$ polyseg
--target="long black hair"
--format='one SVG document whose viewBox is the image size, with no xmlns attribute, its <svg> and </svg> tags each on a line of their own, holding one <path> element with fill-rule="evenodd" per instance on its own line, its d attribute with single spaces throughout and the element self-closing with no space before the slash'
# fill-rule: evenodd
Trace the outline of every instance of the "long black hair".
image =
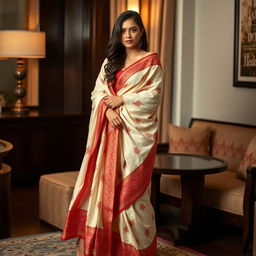
<svg viewBox="0 0 256 256">
<path fill-rule="evenodd" d="M 141 17 L 138 13 L 134 11 L 129 10 L 120 14 L 117 19 L 114 25 L 112 32 L 112 34 L 107 46 L 107 55 L 108 63 L 104 66 L 106 75 L 105 76 L 105 80 L 106 78 L 108 84 L 114 83 L 116 79 L 116 73 L 123 67 L 126 56 L 126 54 L 125 47 L 120 43 L 122 32 L 122 25 L 124 21 L 131 18 L 139 27 L 143 33 L 141 37 L 140 43 L 141 49 L 145 50 L 143 51 L 148 51 L 148 45 L 146 33 Z"/>
</svg>

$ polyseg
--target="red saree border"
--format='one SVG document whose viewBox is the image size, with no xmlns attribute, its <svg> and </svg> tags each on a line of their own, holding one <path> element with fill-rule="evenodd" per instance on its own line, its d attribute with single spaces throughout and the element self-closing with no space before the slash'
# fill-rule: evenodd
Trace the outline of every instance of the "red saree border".
<svg viewBox="0 0 256 256">
<path fill-rule="evenodd" d="M 73 204 L 72 209 L 76 209 L 79 208 L 82 199 L 89 195 L 93 178 L 96 162 L 99 145 L 100 138 L 102 133 L 103 126 L 106 119 L 105 114 L 107 107 L 104 102 L 104 99 L 102 99 L 99 105 L 99 112 L 97 116 L 96 126 L 98 129 L 96 128 L 96 133 L 95 133 L 91 149 L 89 152 L 90 156 L 89 154 L 88 164 L 85 176 L 84 183 L 81 190 L 80 190 L 76 199 L 74 203 Z"/>
<path fill-rule="evenodd" d="M 151 180 L 154 161 L 156 153 L 157 145 L 157 133 L 155 137 L 155 142 L 150 152 L 142 164 L 140 165 L 129 175 L 120 183 L 116 189 L 116 194 L 119 195 L 119 202 L 116 202 L 114 215 L 115 216 L 119 214 L 124 210 L 126 209 L 138 199 L 144 193 L 148 186 Z"/>
<path fill-rule="evenodd" d="M 118 91 L 121 90 L 125 85 L 127 80 L 133 75 L 138 72 L 148 67 L 157 65 L 161 67 L 160 59 L 159 58 L 157 53 L 152 53 L 142 58 L 136 62 L 124 69 L 119 78 L 117 79 L 115 87 L 117 92 Z M 133 64 L 137 63 L 136 64 L 136 65 Z"/>
<path fill-rule="evenodd" d="M 70 231 L 68 236 L 64 232 L 61 239 L 62 241 L 77 237 L 84 239 L 85 243 L 86 250 L 85 252 L 85 256 L 91 256 L 93 251 L 93 256 L 106 256 L 106 243 L 105 230 L 100 228 L 96 228 L 90 227 L 85 225 L 86 221 L 87 213 L 85 210 L 78 209 L 68 213 L 69 218 L 72 223 L 75 227 L 79 227 L 78 231 L 74 229 Z M 112 250 L 111 252 L 111 256 L 156 256 L 157 247 L 156 238 L 156 234 L 154 237 L 150 245 L 146 248 L 139 250 L 133 246 L 129 244 L 122 241 L 119 233 L 112 231 L 111 233 L 113 246 L 111 246 Z M 88 246 L 95 238 L 95 234 L 97 241 L 94 248 L 90 247 L 88 250 Z M 85 230 L 88 230 L 86 237 Z"/>
<path fill-rule="evenodd" d="M 155 52 L 148 54 L 145 56 L 134 62 L 125 68 L 120 70 L 121 71 L 123 72 L 130 68 L 134 65 L 148 57 L 152 56 L 153 55 L 157 55 L 157 53 Z"/>
<path fill-rule="evenodd" d="M 62 234 L 61 239 L 62 241 L 71 239 L 77 237 L 84 238 L 85 236 L 85 229 L 87 217 L 87 211 L 82 209 L 75 209 L 68 211 L 66 221 Z"/>
<path fill-rule="evenodd" d="M 112 125 L 108 122 L 107 135 L 107 142 L 106 151 L 105 168 L 103 178 L 102 204 L 101 210 L 103 225 L 105 232 L 105 237 L 104 241 L 105 245 L 105 255 L 111 255 L 112 247 L 112 226 L 114 207 L 115 198 L 116 184 L 116 180 L 118 168 L 118 152 L 119 130 L 112 127 Z M 97 246 L 98 242 L 98 236 L 96 241 L 95 246 Z"/>
</svg>

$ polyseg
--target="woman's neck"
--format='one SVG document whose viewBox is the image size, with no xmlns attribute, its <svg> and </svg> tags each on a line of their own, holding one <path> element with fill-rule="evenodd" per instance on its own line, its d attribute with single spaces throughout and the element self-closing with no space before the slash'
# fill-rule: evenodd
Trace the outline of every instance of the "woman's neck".
<svg viewBox="0 0 256 256">
<path fill-rule="evenodd" d="M 137 49 L 126 49 L 126 58 L 129 59 L 133 59 L 137 56 L 139 56 L 137 55 L 143 51 L 139 48 L 135 48 Z"/>
</svg>

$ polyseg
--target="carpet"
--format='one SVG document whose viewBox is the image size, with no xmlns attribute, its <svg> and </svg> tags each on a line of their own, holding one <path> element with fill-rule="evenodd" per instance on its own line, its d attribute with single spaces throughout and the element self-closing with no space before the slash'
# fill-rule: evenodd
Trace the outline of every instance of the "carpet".
<svg viewBox="0 0 256 256">
<path fill-rule="evenodd" d="M 75 248 L 76 250 L 76 239 L 72 239 L 64 242 L 60 240 L 61 232 L 52 232 L 50 233 L 46 233 L 40 234 L 0 240 L 0 255 L 3 256 L 76 256 Z M 196 252 L 184 247 L 176 247 L 168 241 L 158 237 L 157 245 L 158 249 L 157 256 L 207 256 Z"/>
</svg>

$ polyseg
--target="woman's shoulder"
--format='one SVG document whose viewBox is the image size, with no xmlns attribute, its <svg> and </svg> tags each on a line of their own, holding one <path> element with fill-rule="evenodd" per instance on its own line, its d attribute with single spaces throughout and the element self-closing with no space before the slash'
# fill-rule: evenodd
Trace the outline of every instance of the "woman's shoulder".
<svg viewBox="0 0 256 256">
<path fill-rule="evenodd" d="M 158 53 L 156 52 L 145 52 L 144 56 L 142 57 L 144 58 L 148 58 L 146 57 L 153 59 L 151 60 L 155 60 L 156 62 L 156 60 L 160 61 L 160 57 Z"/>
<path fill-rule="evenodd" d="M 160 61 L 160 60 L 159 56 L 157 52 L 150 52 L 144 51 L 142 52 L 141 52 L 137 58 L 138 59 L 142 60 L 142 59 L 144 60 L 145 58 L 145 60 L 153 62 Z"/>
<path fill-rule="evenodd" d="M 147 52 L 144 57 L 147 57 L 151 59 L 149 60 L 153 63 L 151 64 L 155 64 L 153 66 L 157 65 L 161 67 L 161 63 L 159 54 L 156 52 Z"/>
<path fill-rule="evenodd" d="M 156 52 L 142 51 L 141 53 L 141 57 L 145 57 L 149 55 L 157 55 L 158 57 L 158 53 Z"/>
</svg>

